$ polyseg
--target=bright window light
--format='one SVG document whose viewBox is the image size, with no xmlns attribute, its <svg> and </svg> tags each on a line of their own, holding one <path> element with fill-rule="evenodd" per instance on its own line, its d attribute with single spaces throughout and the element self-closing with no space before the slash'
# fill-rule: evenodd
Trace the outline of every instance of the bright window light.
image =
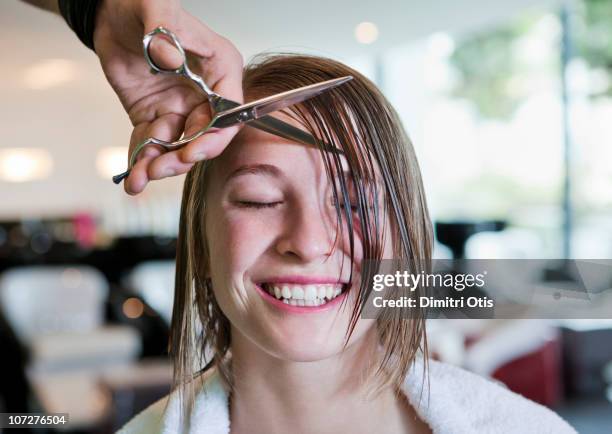
<svg viewBox="0 0 612 434">
<path fill-rule="evenodd" d="M 378 36 L 378 29 L 376 25 L 370 22 L 362 22 L 356 26 L 355 31 L 355 37 L 357 41 L 363 44 L 370 44 L 377 40 Z"/>
<path fill-rule="evenodd" d="M 106 147 L 98 151 L 96 162 L 96 167 L 99 175 L 106 179 L 111 178 L 115 175 L 124 172 L 127 166 L 128 147 Z"/>
<path fill-rule="evenodd" d="M 30 148 L 8 148 L 0 150 L 0 179 L 10 182 L 24 182 L 31 181 L 48 177 L 52 170 L 53 165 L 51 156 L 46 150 Z"/>
<path fill-rule="evenodd" d="M 78 71 L 77 65 L 72 61 L 64 59 L 46 59 L 36 63 L 25 70 L 23 81 L 26 87 L 35 90 L 43 90 L 62 85 L 75 79 L 77 75 Z"/>
</svg>

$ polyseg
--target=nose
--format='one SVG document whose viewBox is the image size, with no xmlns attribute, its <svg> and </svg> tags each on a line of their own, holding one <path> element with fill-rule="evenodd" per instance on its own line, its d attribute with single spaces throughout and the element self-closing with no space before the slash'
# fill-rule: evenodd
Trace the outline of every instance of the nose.
<svg viewBox="0 0 612 434">
<path fill-rule="evenodd" d="M 335 221 L 326 216 L 324 210 L 319 209 L 318 205 L 310 204 L 306 204 L 300 209 L 293 212 L 288 218 L 283 232 L 276 242 L 276 249 L 278 253 L 284 256 L 291 256 L 304 262 L 312 262 L 320 259 L 325 260 L 331 255 L 335 238 Z"/>
</svg>

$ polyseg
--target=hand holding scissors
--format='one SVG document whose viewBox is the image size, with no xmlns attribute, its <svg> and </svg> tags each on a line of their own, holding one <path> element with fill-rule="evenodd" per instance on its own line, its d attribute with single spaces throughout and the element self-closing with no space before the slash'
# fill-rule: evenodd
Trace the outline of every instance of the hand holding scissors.
<svg viewBox="0 0 612 434">
<path fill-rule="evenodd" d="M 143 56 L 142 36 L 161 25 L 177 30 L 182 45 L 189 54 L 190 64 L 215 91 L 236 101 L 242 102 L 242 57 L 231 41 L 216 33 L 200 20 L 188 13 L 177 0 L 104 0 L 99 3 L 94 34 L 95 50 L 105 75 L 114 92 L 118 97 L 131 122 L 130 154 L 136 145 L 149 137 L 172 141 L 179 139 L 183 133 L 189 136 L 211 120 L 209 104 L 204 95 L 189 85 L 183 77 L 151 74 L 150 67 Z M 185 173 L 198 161 L 203 158 L 197 154 L 204 151 L 212 157 L 222 150 L 233 137 L 239 128 L 227 128 L 203 136 L 178 151 L 166 152 L 158 147 L 147 147 L 140 156 L 128 179 L 123 183 L 127 194 L 140 194 L 150 181 Z M 155 38 L 150 51 L 154 58 L 161 66 L 174 68 L 180 63 L 176 48 L 161 38 Z"/>
<path fill-rule="evenodd" d="M 192 72 L 187 63 L 187 58 L 184 50 L 177 38 L 172 32 L 162 27 L 158 27 L 143 38 L 144 55 L 151 68 L 151 72 L 183 76 L 193 82 L 206 97 L 213 117 L 211 121 L 196 132 L 180 139 L 172 142 L 150 137 L 138 144 L 132 153 L 127 171 L 112 178 L 114 182 L 118 183 L 129 175 L 139 153 L 149 145 L 158 145 L 167 150 L 177 149 L 197 139 L 214 128 L 226 128 L 248 122 L 254 127 L 279 136 L 303 143 L 316 145 L 317 141 L 309 134 L 300 129 L 267 115 L 317 95 L 352 79 L 352 77 L 343 77 L 285 92 L 242 105 L 236 102 L 222 97 L 211 90 L 200 76 Z M 149 51 L 153 37 L 161 35 L 167 38 L 177 50 L 182 59 L 182 63 L 177 68 L 171 69 L 162 68 L 154 62 Z"/>
</svg>

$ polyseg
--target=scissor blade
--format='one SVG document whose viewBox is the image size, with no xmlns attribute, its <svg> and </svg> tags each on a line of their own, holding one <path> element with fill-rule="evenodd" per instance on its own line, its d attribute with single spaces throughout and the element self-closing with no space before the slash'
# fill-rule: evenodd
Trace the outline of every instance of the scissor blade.
<svg viewBox="0 0 612 434">
<path fill-rule="evenodd" d="M 342 153 L 341 150 L 326 143 L 318 141 L 309 133 L 281 120 L 268 115 L 249 122 L 249 126 L 256 128 L 274 135 L 282 137 L 289 140 L 308 145 L 315 146 L 322 145 L 325 150 L 329 152 Z M 220 98 L 218 104 L 218 111 L 228 110 L 239 106 L 239 103 L 224 98 Z"/>
<path fill-rule="evenodd" d="M 252 121 L 248 123 L 249 126 L 292 141 L 316 147 L 321 146 L 328 152 L 342 153 L 341 149 L 332 146 L 322 141 L 318 141 L 308 132 L 295 127 L 269 115 Z"/>
<path fill-rule="evenodd" d="M 219 113 L 216 115 L 212 125 L 217 128 L 226 128 L 241 123 L 249 122 L 290 106 L 304 101 L 320 94 L 351 80 L 353 76 L 346 76 L 284 92 L 251 102 Z"/>
</svg>

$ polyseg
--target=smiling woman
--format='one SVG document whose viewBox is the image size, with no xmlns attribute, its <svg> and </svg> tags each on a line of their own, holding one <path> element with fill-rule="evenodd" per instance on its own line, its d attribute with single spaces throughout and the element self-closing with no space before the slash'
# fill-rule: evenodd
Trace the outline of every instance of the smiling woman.
<svg viewBox="0 0 612 434">
<path fill-rule="evenodd" d="M 432 232 L 415 152 L 394 110 L 372 83 L 355 71 L 335 61 L 310 56 L 284 55 L 267 57 L 246 68 L 243 83 L 247 100 L 346 75 L 355 77 L 350 83 L 277 115 L 321 140 L 319 148 L 296 143 L 250 128 L 243 128 L 224 152 L 214 160 L 195 164 L 184 183 L 178 246 L 174 311 L 172 320 L 171 351 L 175 361 L 176 391 L 135 418 L 121 432 L 264 433 L 351 433 L 494 432 L 541 432 L 514 420 L 518 411 L 536 414 L 539 421 L 559 432 L 573 432 L 554 414 L 467 372 L 430 361 L 431 374 L 426 383 L 427 353 L 423 312 L 411 308 L 408 320 L 399 309 L 386 309 L 376 320 L 360 318 L 361 309 L 370 292 L 367 283 L 377 267 L 361 267 L 365 260 L 400 259 L 413 270 L 427 270 L 431 259 Z M 427 397 L 426 384 L 431 387 L 431 402 Z M 449 422 L 447 411 L 458 416 Z"/>
</svg>

